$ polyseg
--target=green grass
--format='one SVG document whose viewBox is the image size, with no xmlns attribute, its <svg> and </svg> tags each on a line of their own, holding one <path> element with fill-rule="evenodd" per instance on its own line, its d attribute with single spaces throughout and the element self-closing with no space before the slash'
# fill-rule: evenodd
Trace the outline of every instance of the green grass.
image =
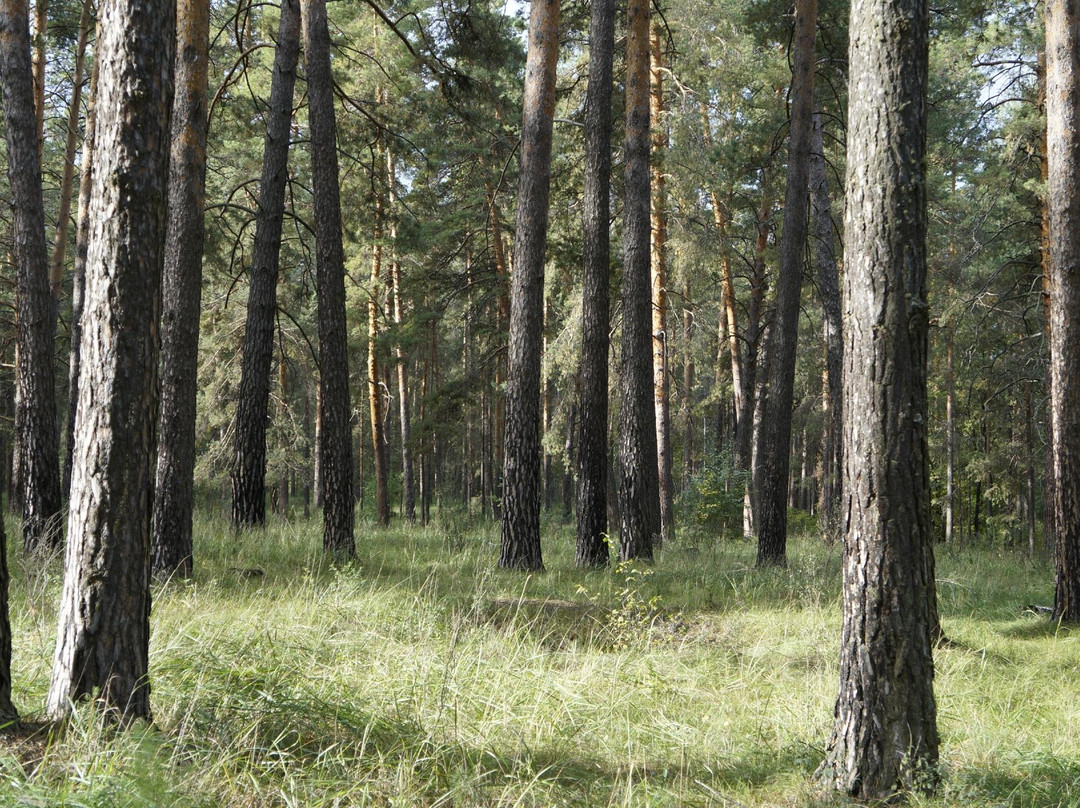
<svg viewBox="0 0 1080 808">
<path fill-rule="evenodd" d="M 787 570 L 757 572 L 749 543 L 706 539 L 669 548 L 653 568 L 586 573 L 573 568 L 572 534 L 555 523 L 545 526 L 547 573 L 528 577 L 495 569 L 497 529 L 457 515 L 427 528 L 361 529 L 358 562 L 335 568 L 322 557 L 317 524 L 275 525 L 237 538 L 220 522 L 203 519 L 196 524 L 196 578 L 156 587 L 151 655 L 154 725 L 116 732 L 82 707 L 66 732 L 0 743 L 0 805 L 149 806 L 831 806 L 847 802 L 819 791 L 812 779 L 827 739 L 837 684 L 840 552 L 810 539 L 793 541 Z M 939 554 L 940 607 L 951 644 L 937 651 L 937 688 L 945 781 L 937 797 L 910 799 L 924 806 L 1080 806 L 1080 636 L 1021 611 L 1025 604 L 1050 602 L 1051 570 L 1007 552 L 971 551 L 957 557 Z M 60 563 L 14 558 L 15 698 L 25 716 L 42 711 L 56 629 Z"/>
</svg>

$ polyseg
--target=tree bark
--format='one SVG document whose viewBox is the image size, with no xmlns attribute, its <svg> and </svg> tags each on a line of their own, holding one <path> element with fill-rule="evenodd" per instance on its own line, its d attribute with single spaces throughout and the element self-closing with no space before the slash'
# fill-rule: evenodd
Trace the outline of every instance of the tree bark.
<svg viewBox="0 0 1080 808">
<path fill-rule="evenodd" d="M 816 259 L 819 291 L 823 312 L 823 335 L 825 346 L 825 382 L 823 386 L 823 430 L 821 467 L 823 471 L 820 498 L 820 513 L 826 539 L 831 542 L 841 537 L 837 508 L 840 502 L 843 463 L 842 458 L 842 382 L 843 360 L 842 311 L 838 272 L 833 235 L 833 225 L 828 187 L 821 113 L 815 113 L 813 120 L 809 173 L 814 239 L 814 254 Z"/>
<path fill-rule="evenodd" d="M 47 0 L 35 0 L 34 9 L 34 23 L 33 48 L 31 58 L 32 65 L 33 95 L 36 144 L 39 162 L 43 160 L 46 53 L 46 36 L 47 32 L 48 4 Z"/>
<path fill-rule="evenodd" d="M 540 391 L 544 269 L 549 207 L 550 167 L 560 8 L 559 0 L 534 0 L 531 9 L 522 124 L 521 159 L 512 280 L 507 376 L 503 510 L 500 567 L 528 570 L 543 570 L 539 519 L 541 488 Z"/>
<path fill-rule="evenodd" d="M 1080 13 L 1074 3 L 1063 0 L 1049 0 L 1046 5 L 1047 101 L 1047 137 L 1050 281 L 1052 404 L 1056 544 L 1054 617 L 1071 623 L 1080 620 L 1080 319 L 1075 315 L 1080 309 L 1080 190 L 1077 179 L 1080 168 Z"/>
<path fill-rule="evenodd" d="M 324 551 L 335 556 L 351 557 L 355 554 L 352 450 L 343 249 L 333 83 L 330 60 L 330 43 L 325 0 L 302 0 L 302 8 L 311 136 L 313 199 L 315 218 L 319 351 L 322 427 L 318 448 L 321 463 L 324 491 Z"/>
<path fill-rule="evenodd" d="M 55 309 L 49 286 L 41 169 L 35 123 L 34 89 L 31 71 L 27 0 L 3 0 L 0 4 L 0 80 L 8 153 L 8 174 L 14 213 L 14 256 L 16 261 L 17 333 L 16 449 L 21 480 L 24 547 L 29 552 L 43 545 L 54 548 L 60 540 L 60 476 L 53 359 L 54 353 Z"/>
<path fill-rule="evenodd" d="M 92 695 L 111 715 L 123 721 L 150 717 L 148 668 L 150 599 L 150 541 L 156 414 L 157 335 L 168 185 L 169 129 L 177 5 L 171 0 L 108 0 L 100 6 L 100 70 L 83 330 L 83 366 L 77 424 L 65 570 L 58 633 L 47 711 L 53 718 L 65 717 L 73 700 Z"/>
<path fill-rule="evenodd" d="M 203 257 L 207 119 L 207 94 L 210 0 L 177 0 L 177 34 L 174 84 L 176 89 L 172 112 L 168 215 L 165 248 L 161 334 L 160 413 L 152 538 L 153 546 L 152 572 L 157 576 L 179 575 L 188 578 L 192 573 L 192 526 L 199 329 Z"/>
<path fill-rule="evenodd" d="M 379 332 L 379 293 L 382 271 L 384 196 L 381 180 L 376 179 L 373 183 L 375 187 L 372 257 L 367 308 L 368 314 L 368 353 L 367 357 L 369 410 L 376 484 L 376 511 L 377 523 L 381 526 L 388 526 L 390 519 L 388 492 L 388 475 L 387 446 L 384 431 L 384 412 L 382 396 L 379 388 L 380 365 L 377 347 Z M 377 137 L 375 173 L 381 173 L 379 162 L 383 149 L 381 131 Z M 379 87 L 376 91 L 377 105 L 385 104 L 383 89 Z"/>
<path fill-rule="evenodd" d="M 946 366 L 946 487 L 944 523 L 944 543 L 951 545 L 954 537 L 955 511 L 956 500 L 954 479 L 955 475 L 955 430 L 954 407 L 954 373 L 953 356 L 954 342 L 953 327 L 951 323 L 947 326 Z"/>
<path fill-rule="evenodd" d="M 931 653 L 937 627 L 927 451 L 926 361 L 927 355 L 925 143 L 928 13 L 924 0 L 861 0 L 852 7 L 850 51 L 851 93 L 848 123 L 848 163 L 845 262 L 844 471 L 844 584 L 840 676 L 835 725 L 821 773 L 833 787 L 861 801 L 887 800 L 903 790 L 934 790 L 939 746 Z"/>
<path fill-rule="evenodd" d="M 620 478 L 619 482 L 620 540 L 620 560 L 652 560 L 654 544 L 661 530 L 655 419 L 655 401 L 653 396 L 650 301 L 650 186 L 649 157 L 650 141 L 649 24 L 650 0 L 627 0 L 627 47 L 625 174 L 622 353 L 620 363 Z"/>
<path fill-rule="evenodd" d="M 582 341 L 579 380 L 581 394 L 578 457 L 576 565 L 583 567 L 605 567 L 609 559 L 607 501 L 609 454 L 608 437 L 608 380 L 610 340 L 609 336 L 611 121 L 615 0 L 593 0 L 591 6 L 589 72 L 585 126 L 585 158 L 583 222 Z"/>
<path fill-rule="evenodd" d="M 652 363 L 661 529 L 656 542 L 657 550 L 674 536 L 674 500 L 671 445 L 670 384 L 667 317 L 668 313 L 667 265 L 666 258 L 667 224 L 666 177 L 664 171 L 664 156 L 668 143 L 667 133 L 663 123 L 663 67 L 659 26 L 652 26 L 650 33 L 650 173 L 651 181 L 650 204 L 650 266 L 653 364 Z"/>
<path fill-rule="evenodd" d="M 300 26 L 299 0 L 282 0 L 267 120 L 255 237 L 253 247 L 239 395 L 237 406 L 232 481 L 232 522 L 238 528 L 263 525 L 265 518 L 266 429 L 276 310 L 276 291 L 284 207 L 284 196 L 288 175 L 288 156 L 294 87 L 299 48 Z"/>
<path fill-rule="evenodd" d="M 758 566 L 784 565 L 786 561 L 787 509 L 785 505 L 790 469 L 791 425 L 802 279 L 803 257 L 806 245 L 808 189 L 813 106 L 814 42 L 817 11 L 816 0 L 796 0 L 796 15 L 792 59 L 793 63 L 791 125 L 781 258 L 777 290 L 776 313 L 772 328 L 772 354 L 763 421 L 762 448 L 757 457 L 760 467 L 754 473 L 758 511 L 755 515 L 758 540 Z"/>
<path fill-rule="evenodd" d="M 9 571 L 7 559 L 7 541 L 2 514 L 0 507 L 0 732 L 9 729 L 19 721 L 19 714 L 11 699 L 12 683 L 11 674 L 12 634 L 9 613 Z M 0 491 L 3 483 L 3 463 L 0 461 Z M 2 439 L 0 441 L 0 458 L 4 456 Z"/>
</svg>

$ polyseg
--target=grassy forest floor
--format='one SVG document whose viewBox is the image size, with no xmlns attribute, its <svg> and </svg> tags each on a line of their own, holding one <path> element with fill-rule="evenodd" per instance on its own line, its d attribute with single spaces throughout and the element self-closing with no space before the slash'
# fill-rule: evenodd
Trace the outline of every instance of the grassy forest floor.
<svg viewBox="0 0 1080 808">
<path fill-rule="evenodd" d="M 116 733 L 81 708 L 66 732 L 0 742 L 0 805 L 147 806 L 834 806 L 845 801 L 818 792 L 812 779 L 827 740 L 836 690 L 840 615 L 840 552 L 808 537 L 793 540 L 787 570 L 757 572 L 749 542 L 708 539 L 667 548 L 655 567 L 589 573 L 573 569 L 572 530 L 553 523 L 545 527 L 546 574 L 530 577 L 496 570 L 498 528 L 452 516 L 427 528 L 360 529 L 358 562 L 332 567 L 321 557 L 318 523 L 287 524 L 235 538 L 223 522 L 202 518 L 196 524 L 196 573 L 192 582 L 172 581 L 155 589 L 151 666 L 155 724 Z M 957 555 L 938 549 L 938 593 L 949 644 L 935 654 L 944 782 L 936 799 L 912 798 L 918 806 L 1080 806 L 1080 636 L 1023 610 L 1025 605 L 1051 602 L 1052 570 L 1011 551 L 970 550 Z M 29 719 L 43 709 L 55 636 L 61 563 L 25 559 L 12 549 L 15 702 Z"/>
</svg>

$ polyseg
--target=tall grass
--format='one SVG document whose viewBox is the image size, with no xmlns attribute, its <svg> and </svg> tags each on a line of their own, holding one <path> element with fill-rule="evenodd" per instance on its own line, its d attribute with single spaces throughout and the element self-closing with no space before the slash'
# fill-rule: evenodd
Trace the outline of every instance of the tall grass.
<svg viewBox="0 0 1080 808">
<path fill-rule="evenodd" d="M 574 569 L 571 532 L 554 522 L 545 526 L 546 574 L 527 576 L 495 569 L 497 530 L 452 513 L 428 528 L 361 529 L 357 562 L 335 567 L 323 557 L 316 523 L 280 524 L 239 536 L 209 517 L 196 523 L 196 577 L 155 588 L 151 657 L 154 724 L 120 732 L 101 724 L 90 709 L 79 708 L 66 731 L 0 742 L 0 805 L 150 806 L 834 806 L 846 801 L 819 792 L 812 778 L 828 736 L 837 683 L 840 552 L 808 538 L 794 540 L 788 569 L 758 572 L 748 542 L 703 537 L 668 548 L 654 567 L 587 572 Z M 1025 604 L 1050 601 L 1051 571 L 1010 552 L 970 551 L 939 555 L 937 588 L 949 644 L 937 651 L 937 686 L 945 782 L 937 798 L 911 798 L 917 806 L 1080 806 L 1080 636 L 1023 611 Z M 15 699 L 25 715 L 41 711 L 47 687 L 61 571 L 57 560 L 15 559 L 13 588 Z"/>
</svg>

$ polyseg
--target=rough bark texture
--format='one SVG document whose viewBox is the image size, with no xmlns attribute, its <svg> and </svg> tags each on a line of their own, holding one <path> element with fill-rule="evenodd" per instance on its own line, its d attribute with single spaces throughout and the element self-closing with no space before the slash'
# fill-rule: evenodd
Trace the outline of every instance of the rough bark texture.
<svg viewBox="0 0 1080 808">
<path fill-rule="evenodd" d="M 90 202 L 92 186 L 93 152 L 96 123 L 96 100 L 100 61 L 95 58 L 92 68 L 85 128 L 80 179 L 78 220 L 75 245 L 76 251 L 72 274 L 73 285 L 68 376 L 69 380 L 69 399 L 65 431 L 66 445 L 62 489 L 69 500 L 74 452 L 74 439 L 79 391 L 79 380 L 81 365 L 82 312 L 84 307 L 86 263 L 90 229 Z"/>
<path fill-rule="evenodd" d="M 758 566 L 786 564 L 787 495 L 790 466 L 791 425 L 804 250 L 806 245 L 809 166 L 813 105 L 814 43 L 816 20 L 816 0 L 795 0 L 795 31 L 792 49 L 793 72 L 791 90 L 790 136 L 780 268 L 777 286 L 776 313 L 772 328 L 772 357 L 763 417 L 762 445 L 757 459 L 760 465 L 754 475 L 758 508 L 755 516 L 758 541 Z"/>
<path fill-rule="evenodd" d="M 1046 7 L 1048 213 L 1049 226 L 1052 404 L 1056 544 L 1054 617 L 1067 621 L 1080 621 L 1080 313 L 1080 140 L 1080 9 L 1071 0 L 1048 0 Z"/>
<path fill-rule="evenodd" d="M 44 142 L 44 124 L 46 56 L 46 42 L 48 11 L 48 0 L 34 0 L 34 22 L 32 60 L 33 95 L 36 147 L 38 151 L 39 161 L 42 159 Z"/>
<path fill-rule="evenodd" d="M 939 745 L 933 684 L 932 647 L 937 624 L 931 527 L 926 422 L 926 378 L 928 311 L 926 296 L 926 203 L 924 174 L 928 12 L 924 0 L 856 0 L 851 9 L 850 92 L 845 262 L 844 505 L 845 522 L 843 620 L 839 688 L 833 733 L 822 772 L 831 786 L 860 800 L 885 800 L 906 789 L 934 789 Z"/>
<path fill-rule="evenodd" d="M 619 498 L 621 559 L 652 559 L 654 543 L 661 531 L 655 420 L 652 374 L 650 275 L 650 189 L 649 156 L 650 145 L 649 72 L 650 51 L 649 0 L 629 0 L 627 14 L 626 140 L 625 149 L 624 257 L 622 287 L 623 309 L 623 341 L 620 365 L 620 463 Z"/>
<path fill-rule="evenodd" d="M 262 525 L 265 520 L 266 430 L 276 308 L 276 289 L 279 261 L 294 88 L 299 47 L 300 25 L 299 0 L 282 0 L 267 122 L 259 196 L 259 204 L 253 248 L 239 396 L 237 407 L 232 482 L 232 520 L 236 527 Z"/>
<path fill-rule="evenodd" d="M 824 424 L 821 448 L 822 482 L 820 496 L 821 519 L 826 537 L 829 541 L 839 538 L 840 528 L 837 509 L 840 503 L 842 475 L 842 385 L 843 351 L 841 300 L 824 151 L 822 116 L 817 112 L 813 118 L 809 179 L 813 225 L 813 249 L 817 270 L 819 294 L 823 310 L 823 335 L 825 347 L 825 382 L 823 386 L 823 408 Z"/>
<path fill-rule="evenodd" d="M 591 7 L 588 100 L 585 123 L 585 158 L 583 224 L 582 350 L 580 364 L 580 432 L 578 448 L 577 525 L 576 564 L 586 567 L 606 566 L 609 557 L 607 507 L 609 453 L 608 444 L 609 290 L 610 232 L 611 116 L 615 5 L 614 0 L 593 0 Z"/>
<path fill-rule="evenodd" d="M 49 288 L 41 172 L 31 71 L 27 0 L 3 0 L 0 4 L 0 79 L 8 154 L 8 173 L 14 213 L 14 256 L 16 261 L 17 333 L 16 451 L 21 484 L 24 546 L 29 552 L 43 544 L 54 547 L 60 540 L 60 473 L 54 385 L 53 344 L 55 325 L 55 306 Z"/>
<path fill-rule="evenodd" d="M 650 35 L 650 129 L 651 143 L 650 166 L 651 187 L 650 202 L 650 267 L 653 362 L 652 366 L 661 528 L 657 546 L 674 537 L 674 489 L 672 469 L 668 327 L 668 285 L 666 254 L 668 224 L 667 220 L 666 177 L 664 171 L 664 154 L 669 143 L 663 121 L 663 63 L 659 25 L 652 27 Z"/>
<path fill-rule="evenodd" d="M 63 717 L 72 701 L 90 694 L 121 720 L 150 717 L 148 669 L 150 597 L 150 527 L 152 503 L 158 336 L 169 157 L 169 129 L 176 14 L 175 0 L 107 0 L 100 8 L 98 112 L 83 325 L 83 367 L 77 423 L 65 569 L 57 643 L 47 707 L 50 716 Z"/>
<path fill-rule="evenodd" d="M 11 676 L 12 636 L 9 614 L 9 575 L 7 559 L 7 538 L 5 533 L 3 520 L 0 516 L 0 733 L 11 727 L 20 718 L 11 698 L 12 681 Z M 0 462 L 0 489 L 2 489 L 3 466 Z"/>
<path fill-rule="evenodd" d="M 92 0 L 84 0 L 80 15 L 79 30 L 76 45 L 74 72 L 72 80 L 72 90 L 67 119 L 63 170 L 57 219 L 50 264 L 50 286 L 54 301 L 59 301 L 68 238 L 70 210 L 73 193 L 76 151 L 78 138 L 78 125 L 81 112 L 81 97 L 84 74 L 86 46 L 90 27 L 94 17 Z"/>
<path fill-rule="evenodd" d="M 316 240 L 317 290 L 322 429 L 318 446 L 324 485 L 324 551 L 341 556 L 351 556 L 355 554 L 352 451 L 343 250 L 333 84 L 330 61 L 329 35 L 325 0 L 303 0 L 304 35 L 311 135 L 312 175 Z"/>
<path fill-rule="evenodd" d="M 174 71 L 176 92 L 172 114 L 168 217 L 166 234 L 161 333 L 160 413 L 153 526 L 153 574 L 160 576 L 192 574 L 192 523 L 199 328 L 203 253 L 206 156 L 208 48 L 210 6 L 208 0 L 177 0 L 177 47 Z"/>
<path fill-rule="evenodd" d="M 539 522 L 541 487 L 540 397 L 544 270 L 549 207 L 550 167 L 560 8 L 559 0 L 534 0 L 531 7 L 522 123 L 521 158 L 512 279 L 507 377 L 502 529 L 500 567 L 533 570 L 543 569 Z"/>
</svg>

